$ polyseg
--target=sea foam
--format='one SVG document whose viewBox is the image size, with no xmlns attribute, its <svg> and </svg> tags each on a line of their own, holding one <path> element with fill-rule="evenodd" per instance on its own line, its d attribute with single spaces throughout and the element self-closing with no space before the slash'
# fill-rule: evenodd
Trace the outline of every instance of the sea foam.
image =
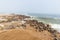
<svg viewBox="0 0 60 40">
<path fill-rule="evenodd" d="M 58 31 L 59 33 L 60 31 L 60 24 L 50 24 L 52 28 Z"/>
</svg>

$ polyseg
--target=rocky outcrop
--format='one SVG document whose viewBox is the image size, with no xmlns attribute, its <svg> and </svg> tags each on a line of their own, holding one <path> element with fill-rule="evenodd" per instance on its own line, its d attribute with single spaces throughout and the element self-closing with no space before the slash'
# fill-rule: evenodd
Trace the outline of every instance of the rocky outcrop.
<svg viewBox="0 0 60 40">
<path fill-rule="evenodd" d="M 6 29 L 6 30 L 9 30 L 9 29 L 16 29 L 19 28 L 20 29 L 20 28 L 23 28 L 25 30 L 25 29 L 29 29 L 31 28 L 34 29 L 34 31 L 36 31 L 36 32 L 44 32 L 45 31 L 49 32 L 50 34 L 52 34 L 52 36 L 54 40 L 60 40 L 60 36 L 59 37 L 60 33 L 55 30 L 53 28 L 51 28 L 51 26 L 49 24 L 46 24 L 42 22 L 39 22 L 37 20 L 24 20 L 26 17 L 27 19 L 30 18 L 30 16 L 25 16 L 25 15 L 10 15 L 10 16 L 4 16 L 5 19 L 9 20 L 7 21 L 6 22 L 4 21 L 0 23 L 1 24 L 6 26 L 2 26 L 0 25 L 0 30 L 5 30 Z M 2 16 L 3 17 L 3 16 Z M 12 21 L 13 21 L 13 22 Z M 28 26 L 27 26 L 28 25 Z"/>
<path fill-rule="evenodd" d="M 59 33 L 60 35 L 60 33 L 55 30 L 52 28 L 51 27 L 49 24 L 44 24 L 43 22 L 39 22 L 36 20 L 26 20 L 26 23 L 31 25 L 29 26 L 37 30 L 34 30 L 40 32 L 47 30 L 45 31 L 47 31 L 51 33 L 53 38 L 55 39 L 53 40 L 60 40 L 60 37 L 57 37 L 56 33 L 57 35 Z"/>
</svg>

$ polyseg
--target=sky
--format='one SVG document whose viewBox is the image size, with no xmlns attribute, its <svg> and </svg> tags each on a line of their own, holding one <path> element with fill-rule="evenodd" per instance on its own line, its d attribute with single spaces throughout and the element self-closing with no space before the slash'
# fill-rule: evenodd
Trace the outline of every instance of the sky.
<svg viewBox="0 0 60 40">
<path fill-rule="evenodd" d="M 4 12 L 17 13 L 37 13 L 50 14 L 59 14 L 60 12 L 60 0 L 0 0 L 0 12 Z"/>
</svg>

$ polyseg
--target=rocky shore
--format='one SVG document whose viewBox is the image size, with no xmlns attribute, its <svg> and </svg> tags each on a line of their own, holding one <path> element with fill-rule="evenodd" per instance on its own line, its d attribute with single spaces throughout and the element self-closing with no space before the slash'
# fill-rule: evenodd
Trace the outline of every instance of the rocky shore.
<svg viewBox="0 0 60 40">
<path fill-rule="evenodd" d="M 36 31 L 41 32 L 42 32 L 46 30 L 47 31 L 51 33 L 54 39 L 55 40 L 60 40 L 60 36 L 59 38 L 56 36 L 59 36 L 55 34 L 60 34 L 60 33 L 55 30 L 52 28 L 51 27 L 49 24 L 44 24 L 43 22 L 39 22 L 36 20 L 29 20 L 25 23 L 30 24 L 31 27 L 37 30 L 34 31 L 38 32 Z"/>
<path fill-rule="evenodd" d="M 60 33 L 55 30 L 56 29 L 50 28 L 52 27 L 48 24 L 44 24 L 43 22 L 38 22 L 37 20 L 33 20 L 32 18 L 32 21 L 30 16 L 21 15 L 15 14 L 10 14 L 12 15 L 8 15 L 0 16 L 0 29 L 1 31 L 4 30 L 8 31 L 6 30 L 18 29 L 22 29 L 26 30 L 26 29 L 30 30 L 34 30 L 35 32 L 39 32 L 40 33 L 46 31 L 50 33 L 52 35 L 50 35 L 52 38 L 52 40 L 60 40 Z M 47 38 L 48 40 L 48 35 Z M 47 32 L 46 34 L 48 34 Z M 43 36 L 45 36 L 44 34 Z M 40 36 L 40 35 L 39 34 L 39 36 Z M 42 39 L 41 38 L 41 40 L 42 40 Z"/>
</svg>

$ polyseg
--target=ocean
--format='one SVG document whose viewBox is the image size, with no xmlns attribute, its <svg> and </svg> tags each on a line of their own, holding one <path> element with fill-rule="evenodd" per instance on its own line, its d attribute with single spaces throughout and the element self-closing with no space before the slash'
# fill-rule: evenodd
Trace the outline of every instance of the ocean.
<svg viewBox="0 0 60 40">
<path fill-rule="evenodd" d="M 33 17 L 34 19 L 39 21 L 40 22 L 47 23 L 45 24 L 50 24 L 52 28 L 58 30 L 56 31 L 60 32 L 60 16 L 58 15 L 46 14 L 42 14 L 32 13 L 28 13 L 28 15 Z"/>
</svg>

